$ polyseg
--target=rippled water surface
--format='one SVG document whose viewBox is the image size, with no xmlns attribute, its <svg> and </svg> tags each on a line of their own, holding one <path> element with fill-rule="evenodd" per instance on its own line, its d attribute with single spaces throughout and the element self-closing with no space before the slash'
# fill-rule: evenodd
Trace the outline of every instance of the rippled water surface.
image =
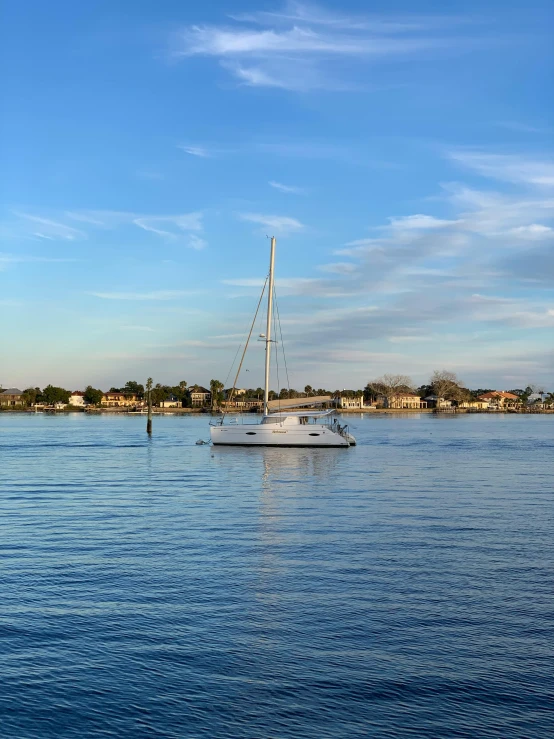
<svg viewBox="0 0 554 739">
<path fill-rule="evenodd" d="M 163 737 L 173 738 L 488 737 L 550 739 L 554 734 L 554 416 L 360 417 L 349 420 L 360 446 L 348 450 L 215 448 L 193 444 L 199 437 L 208 438 L 206 418 L 155 417 L 153 439 L 146 437 L 144 418 L 29 415 L 0 413 L 0 736 L 4 738 Z"/>
</svg>

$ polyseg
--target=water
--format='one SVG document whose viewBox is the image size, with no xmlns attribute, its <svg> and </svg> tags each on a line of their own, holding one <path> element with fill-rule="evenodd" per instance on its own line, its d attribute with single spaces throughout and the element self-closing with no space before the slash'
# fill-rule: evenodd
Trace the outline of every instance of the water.
<svg viewBox="0 0 554 739">
<path fill-rule="evenodd" d="M 340 737 L 487 737 L 549 739 L 554 735 L 554 539 L 554 416 L 360 417 L 349 420 L 360 444 L 357 448 L 320 450 L 217 448 L 194 446 L 199 437 L 207 438 L 207 418 L 155 417 L 153 439 L 146 438 L 144 417 L 97 417 L 0 414 L 0 734 L 3 739 L 110 737 L 321 739 Z"/>
</svg>

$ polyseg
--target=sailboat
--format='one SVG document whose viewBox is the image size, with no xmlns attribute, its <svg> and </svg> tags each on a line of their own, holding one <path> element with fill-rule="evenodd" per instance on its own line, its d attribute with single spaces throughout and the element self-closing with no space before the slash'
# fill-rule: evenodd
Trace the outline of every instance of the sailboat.
<svg viewBox="0 0 554 739">
<path fill-rule="evenodd" d="M 270 365 L 272 337 L 272 318 L 274 295 L 274 271 L 276 239 L 272 236 L 271 241 L 269 270 L 266 333 L 260 336 L 265 342 L 265 376 L 263 410 L 263 416 L 260 422 L 240 424 L 233 417 L 232 422 L 225 423 L 225 415 L 216 423 L 210 423 L 211 442 L 215 445 L 271 446 L 282 447 L 348 447 L 356 444 L 355 438 L 350 434 L 346 425 L 342 426 L 338 421 L 335 410 L 307 410 L 290 411 L 291 403 L 287 402 L 287 409 L 270 412 L 269 390 L 270 384 Z M 300 399 L 296 407 L 307 404 L 306 399 Z M 245 353 L 252 331 L 252 327 L 244 349 Z"/>
</svg>

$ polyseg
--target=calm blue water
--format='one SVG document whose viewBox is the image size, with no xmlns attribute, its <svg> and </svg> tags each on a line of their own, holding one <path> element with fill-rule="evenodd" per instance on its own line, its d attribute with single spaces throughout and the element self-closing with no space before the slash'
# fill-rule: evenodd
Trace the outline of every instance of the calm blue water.
<svg viewBox="0 0 554 739">
<path fill-rule="evenodd" d="M 207 418 L 155 417 L 153 439 L 146 438 L 144 418 L 0 414 L 0 737 L 22 739 L 74 737 L 197 738 L 488 737 L 550 739 L 554 734 L 554 416 L 371 417 L 350 419 L 360 446 L 349 450 L 229 449 L 194 446 L 195 439 L 207 437 Z"/>
</svg>

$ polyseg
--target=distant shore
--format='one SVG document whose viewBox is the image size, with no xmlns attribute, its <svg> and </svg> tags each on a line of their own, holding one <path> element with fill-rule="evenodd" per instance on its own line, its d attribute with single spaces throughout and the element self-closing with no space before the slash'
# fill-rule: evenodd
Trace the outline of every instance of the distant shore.
<svg viewBox="0 0 554 739">
<path fill-rule="evenodd" d="M 410 415 L 425 414 L 448 415 L 473 414 L 535 415 L 540 414 L 554 414 L 554 409 L 533 409 L 529 408 L 514 410 L 507 410 L 460 408 L 434 409 L 433 408 L 409 409 L 361 408 L 363 409 L 335 409 L 339 415 L 358 415 L 362 414 L 375 415 Z M 27 408 L 0 408 L 0 413 L 56 414 L 81 413 L 96 415 L 112 414 L 121 415 L 146 416 L 146 412 L 132 411 L 126 408 L 91 408 L 87 409 L 75 407 L 69 407 L 62 409 L 50 409 L 38 411 Z M 208 409 L 198 408 L 153 408 L 153 415 L 202 415 L 218 417 L 222 413 L 212 414 Z M 256 417 L 262 414 L 257 413 L 238 411 L 230 411 L 224 415 L 238 415 L 248 417 Z"/>
</svg>

